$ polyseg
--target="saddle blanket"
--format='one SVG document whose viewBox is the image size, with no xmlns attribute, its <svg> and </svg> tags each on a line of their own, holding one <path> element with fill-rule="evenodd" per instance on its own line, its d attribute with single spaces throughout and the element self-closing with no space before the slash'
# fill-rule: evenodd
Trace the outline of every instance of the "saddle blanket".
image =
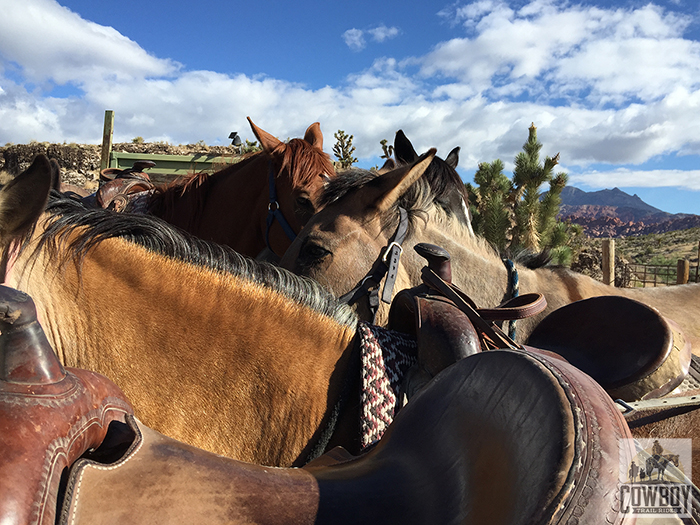
<svg viewBox="0 0 700 525">
<path fill-rule="evenodd" d="M 362 392 L 361 398 L 362 404 L 361 426 L 362 432 L 362 449 L 366 448 L 380 439 L 389 425 L 393 421 L 400 383 L 409 368 L 417 362 L 417 341 L 409 335 L 361 322 L 359 328 L 361 336 Z"/>
</svg>

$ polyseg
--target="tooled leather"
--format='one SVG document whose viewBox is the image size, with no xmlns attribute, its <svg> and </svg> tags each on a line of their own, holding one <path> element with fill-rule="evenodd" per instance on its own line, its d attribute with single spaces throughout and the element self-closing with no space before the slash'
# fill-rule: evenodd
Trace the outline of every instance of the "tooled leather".
<svg viewBox="0 0 700 525">
<path fill-rule="evenodd" d="M 532 348 L 527 348 L 528 352 L 546 365 L 557 376 L 581 422 L 578 429 L 585 429 L 585 434 L 577 433 L 575 445 L 582 453 L 580 457 L 585 458 L 585 462 L 572 471 L 572 475 L 569 481 L 569 500 L 576 503 L 564 507 L 556 522 L 571 525 L 594 523 L 628 523 L 620 512 L 619 489 L 621 481 L 618 472 L 622 439 L 631 439 L 631 433 L 619 411 L 615 408 L 609 395 L 585 374 L 565 361 L 553 358 Z M 634 455 L 629 450 L 629 456 L 621 460 L 629 462 Z"/>
<path fill-rule="evenodd" d="M 115 419 L 121 419 L 132 410 L 119 389 L 105 378 L 86 370 L 68 369 L 66 377 L 59 382 L 47 385 L 22 385 L 0 382 L 0 451 L 13 451 L 12 456 L 5 455 L 0 463 L 0 522 L 39 524 L 54 523 L 58 488 L 63 468 L 69 466 L 87 449 L 98 446 L 106 433 L 108 424 Z"/>
</svg>

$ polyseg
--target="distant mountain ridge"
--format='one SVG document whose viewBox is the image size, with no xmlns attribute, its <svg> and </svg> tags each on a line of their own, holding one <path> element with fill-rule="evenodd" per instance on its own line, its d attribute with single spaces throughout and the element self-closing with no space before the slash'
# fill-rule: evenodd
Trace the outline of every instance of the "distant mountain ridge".
<svg viewBox="0 0 700 525">
<path fill-rule="evenodd" d="M 614 237 L 673 231 L 700 226 L 700 216 L 689 214 L 670 214 L 648 204 L 636 195 L 630 195 L 618 188 L 608 189 L 592 192 L 587 192 L 578 188 L 567 186 L 561 191 L 562 203 L 558 218 L 582 225 L 586 234 L 592 237 Z"/>
</svg>

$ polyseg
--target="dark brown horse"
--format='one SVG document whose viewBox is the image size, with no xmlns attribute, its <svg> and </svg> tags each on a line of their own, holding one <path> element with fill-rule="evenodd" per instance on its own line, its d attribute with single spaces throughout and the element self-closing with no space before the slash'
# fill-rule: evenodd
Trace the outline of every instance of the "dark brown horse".
<svg viewBox="0 0 700 525">
<path fill-rule="evenodd" d="M 50 183 L 49 160 L 40 156 L 30 168 L 0 191 L 0 245 L 3 249 L 7 284 L 30 294 L 36 303 L 41 324 L 63 364 L 100 372 L 119 384 L 135 406 L 137 417 L 161 432 L 219 454 L 261 464 L 288 465 L 305 461 L 327 430 L 330 415 L 346 388 L 354 391 L 359 381 L 358 322 L 354 313 L 315 282 L 236 254 L 233 250 L 186 235 L 155 217 L 86 209 L 73 199 L 54 198 L 42 215 Z M 357 403 L 347 403 L 330 442 L 354 449 L 359 439 Z M 424 169 L 425 165 L 397 169 L 401 171 Z"/>
<path fill-rule="evenodd" d="M 265 249 L 281 256 L 304 224 L 316 210 L 315 203 L 319 192 L 327 180 L 336 174 L 329 156 L 323 152 L 323 137 L 318 122 L 309 126 L 303 139 L 296 138 L 283 142 L 258 127 L 248 118 L 252 128 L 264 151 L 247 156 L 240 161 L 212 174 L 205 172 L 194 174 L 156 188 L 144 205 L 150 213 L 203 239 L 230 246 L 239 253 L 255 257 Z"/>
</svg>

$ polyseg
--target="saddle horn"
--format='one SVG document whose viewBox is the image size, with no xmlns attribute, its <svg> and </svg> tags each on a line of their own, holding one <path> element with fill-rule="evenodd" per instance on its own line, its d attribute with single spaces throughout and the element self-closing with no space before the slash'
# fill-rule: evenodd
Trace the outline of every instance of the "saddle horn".
<svg viewBox="0 0 700 525">
<path fill-rule="evenodd" d="M 58 383 L 66 377 L 66 371 L 58 360 L 43 331 L 37 320 L 35 303 L 26 293 L 4 286 L 0 286 L 0 381 L 24 384 L 49 384 Z"/>
</svg>

